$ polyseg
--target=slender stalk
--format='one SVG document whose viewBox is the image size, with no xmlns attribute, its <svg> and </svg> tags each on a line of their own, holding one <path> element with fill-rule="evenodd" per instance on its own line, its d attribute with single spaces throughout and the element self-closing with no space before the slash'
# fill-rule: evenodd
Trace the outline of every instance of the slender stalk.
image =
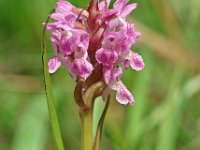
<svg viewBox="0 0 200 150">
<path fill-rule="evenodd" d="M 92 134 L 93 118 L 93 113 L 92 115 L 93 111 L 92 113 L 93 110 L 87 109 L 88 110 L 84 110 L 80 112 L 81 117 L 82 131 L 82 150 L 92 150 L 92 143 L 93 139 Z"/>
<path fill-rule="evenodd" d="M 102 93 L 102 91 L 105 85 L 104 83 L 100 81 L 90 86 L 85 93 L 84 92 L 83 98 L 85 101 L 88 107 L 87 109 L 81 109 L 80 111 L 80 115 L 82 127 L 82 150 L 92 150 L 93 140 L 93 135 L 92 131 L 93 127 L 93 115 L 94 99 L 100 94 L 98 93 Z"/>
<path fill-rule="evenodd" d="M 56 146 L 58 150 L 64 150 L 63 142 L 60 130 L 60 127 L 56 111 L 54 100 L 52 89 L 50 77 L 48 70 L 47 60 L 46 45 L 45 36 L 46 38 L 46 25 L 48 22 L 50 18 L 49 16 L 46 21 L 45 26 L 43 31 L 42 42 L 42 57 L 43 67 L 44 79 L 45 89 L 47 100 L 48 107 L 49 113 L 52 129 L 55 142 Z"/>
</svg>

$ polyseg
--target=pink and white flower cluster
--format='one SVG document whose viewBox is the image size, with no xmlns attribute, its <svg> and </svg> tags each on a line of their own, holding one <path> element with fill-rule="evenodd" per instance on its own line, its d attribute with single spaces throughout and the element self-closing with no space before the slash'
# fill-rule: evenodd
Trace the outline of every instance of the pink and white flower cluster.
<svg viewBox="0 0 200 150">
<path fill-rule="evenodd" d="M 47 24 L 47 28 L 51 33 L 51 40 L 53 44 L 55 52 L 55 55 L 50 59 L 48 64 L 50 73 L 54 73 L 61 65 L 67 68 L 74 80 L 83 79 L 85 81 L 93 75 L 92 73 L 100 66 L 100 72 L 95 76 L 100 76 L 97 80 L 102 80 L 106 83 L 106 87 L 104 90 L 102 95 L 104 99 L 113 91 L 116 91 L 116 98 L 119 103 L 124 104 L 131 103 L 129 104 L 134 104 L 134 99 L 132 95 L 121 81 L 120 78 L 123 72 L 123 69 L 127 69 L 129 66 L 133 69 L 137 71 L 143 70 L 144 66 L 143 60 L 141 56 L 131 50 L 132 45 L 136 43 L 141 33 L 135 31 L 134 25 L 127 20 L 127 16 L 135 9 L 137 5 L 136 3 L 128 4 L 128 0 L 118 0 L 114 3 L 113 8 L 109 9 L 110 0 L 105 0 L 100 2 L 97 0 L 92 0 L 87 10 L 83 9 L 77 8 L 67 1 L 59 0 L 56 4 L 55 11 L 50 16 L 54 21 Z"/>
</svg>

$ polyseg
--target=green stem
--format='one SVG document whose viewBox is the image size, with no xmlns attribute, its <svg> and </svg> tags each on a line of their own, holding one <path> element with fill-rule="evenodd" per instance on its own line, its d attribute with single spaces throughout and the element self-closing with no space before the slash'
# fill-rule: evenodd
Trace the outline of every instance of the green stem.
<svg viewBox="0 0 200 150">
<path fill-rule="evenodd" d="M 55 142 L 56 145 L 58 150 L 64 150 L 64 148 L 61 134 L 60 129 L 60 127 L 56 111 L 54 100 L 52 89 L 50 77 L 48 70 L 47 60 L 46 43 L 45 39 L 46 35 L 46 25 L 50 18 L 51 17 L 48 17 L 46 22 L 45 25 L 43 32 L 42 43 L 42 55 L 43 69 L 44 77 L 45 89 L 47 100 L 48 107 L 50 118 L 53 134 Z"/>
<path fill-rule="evenodd" d="M 80 112 L 81 117 L 82 129 L 82 150 L 92 150 L 92 143 L 93 139 L 92 134 L 92 128 L 93 122 L 92 124 L 93 120 L 92 122 L 93 117 L 92 110 L 90 109 L 85 110 Z"/>
<path fill-rule="evenodd" d="M 105 86 L 105 84 L 101 81 L 94 84 L 90 87 L 87 90 L 84 94 L 83 99 L 88 107 L 87 109 L 82 109 L 81 108 L 80 113 L 82 128 L 82 150 L 92 150 L 93 140 L 93 132 L 92 134 L 93 126 L 93 114 L 94 100 L 99 94 L 100 92 L 101 94 Z"/>
</svg>

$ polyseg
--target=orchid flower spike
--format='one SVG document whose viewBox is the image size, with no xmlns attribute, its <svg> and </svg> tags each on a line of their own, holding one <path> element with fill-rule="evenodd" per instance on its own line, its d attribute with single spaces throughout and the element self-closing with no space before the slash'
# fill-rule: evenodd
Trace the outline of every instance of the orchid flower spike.
<svg viewBox="0 0 200 150">
<path fill-rule="evenodd" d="M 77 8 L 67 1 L 59 0 L 56 4 L 54 11 L 50 16 L 54 21 L 47 23 L 47 29 L 51 34 L 51 39 L 54 49 L 54 55 L 49 61 L 48 65 L 50 73 L 54 73 L 61 66 L 65 67 L 76 82 L 80 79 L 83 80 L 86 88 L 98 81 L 103 81 L 106 85 L 102 93 L 103 99 L 106 99 L 111 92 L 116 91 L 116 100 L 122 104 L 134 104 L 134 99 L 131 93 L 122 82 L 120 79 L 124 70 L 130 66 L 134 71 L 140 71 L 144 69 L 144 63 L 142 57 L 137 53 L 132 51 L 131 48 L 137 41 L 141 34 L 135 30 L 134 24 L 128 21 L 127 16 L 137 7 L 137 3 L 128 4 L 128 0 L 116 0 L 113 6 L 110 6 L 110 0 L 106 0 L 100 1 L 96 0 L 92 0 L 88 8 L 88 9 Z"/>
</svg>

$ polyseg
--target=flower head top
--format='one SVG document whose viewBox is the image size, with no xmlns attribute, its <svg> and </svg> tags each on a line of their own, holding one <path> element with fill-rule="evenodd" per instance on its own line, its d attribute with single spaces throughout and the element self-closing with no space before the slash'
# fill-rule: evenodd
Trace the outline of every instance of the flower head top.
<svg viewBox="0 0 200 150">
<path fill-rule="evenodd" d="M 143 70 L 144 66 L 143 60 L 141 56 L 131 50 L 132 45 L 136 43 L 141 33 L 135 31 L 134 25 L 127 20 L 127 16 L 136 8 L 137 4 L 135 3 L 127 5 L 128 0 L 117 0 L 114 4 L 112 9 L 109 10 L 110 0 L 105 0 L 100 2 L 97 0 L 92 0 L 87 10 L 83 9 L 77 8 L 67 1 L 59 0 L 56 4 L 55 11 L 50 16 L 54 21 L 47 24 L 47 28 L 51 33 L 51 40 L 54 47 L 55 55 L 50 59 L 48 64 L 50 73 L 54 73 L 62 64 L 69 72 L 75 81 L 81 80 L 85 81 L 86 88 L 97 81 L 103 81 L 106 85 L 103 91 L 102 95 L 104 99 L 113 91 L 116 91 L 116 98 L 119 103 L 124 104 L 131 103 L 129 104 L 134 104 L 134 99 L 132 95 L 120 80 L 123 70 L 128 68 L 129 66 L 133 69 L 137 71 Z"/>
</svg>

